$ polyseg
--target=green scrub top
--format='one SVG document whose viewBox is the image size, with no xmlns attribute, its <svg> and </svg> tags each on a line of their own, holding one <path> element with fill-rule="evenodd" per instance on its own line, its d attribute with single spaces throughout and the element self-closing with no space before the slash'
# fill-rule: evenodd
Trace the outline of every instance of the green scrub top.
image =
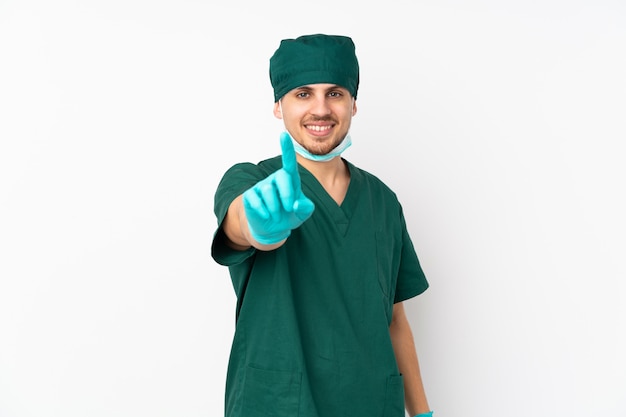
<svg viewBox="0 0 626 417">
<path fill-rule="evenodd" d="M 235 165 L 226 172 L 215 194 L 215 211 L 219 226 L 213 240 L 212 255 L 216 262 L 228 266 L 237 297 L 236 328 L 230 356 L 226 386 L 225 416 L 230 417 L 405 417 L 403 379 L 398 370 L 389 333 L 393 304 L 418 295 L 429 287 L 408 234 L 401 206 L 393 192 L 377 178 L 345 161 L 350 171 L 351 179 L 344 201 L 338 206 L 309 171 L 299 165 L 303 193 L 315 203 L 314 214 L 291 234 L 284 245 L 273 251 L 234 251 L 225 245 L 221 224 L 232 201 L 246 190 L 281 167 L 280 156 L 256 164 L 244 163 Z"/>
</svg>

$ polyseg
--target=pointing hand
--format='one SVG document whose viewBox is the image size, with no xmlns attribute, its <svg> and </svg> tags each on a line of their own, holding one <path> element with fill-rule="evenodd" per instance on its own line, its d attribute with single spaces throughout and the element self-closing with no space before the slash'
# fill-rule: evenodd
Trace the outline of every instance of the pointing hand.
<svg viewBox="0 0 626 417">
<path fill-rule="evenodd" d="M 314 211 L 314 203 L 301 192 L 301 182 L 297 167 L 296 156 L 292 141 L 288 133 L 284 132 L 280 136 L 283 167 L 258 183 L 243 194 L 243 205 L 252 237 L 258 242 L 265 245 L 275 244 L 285 239 L 290 235 L 292 230 L 300 226 Z"/>
</svg>

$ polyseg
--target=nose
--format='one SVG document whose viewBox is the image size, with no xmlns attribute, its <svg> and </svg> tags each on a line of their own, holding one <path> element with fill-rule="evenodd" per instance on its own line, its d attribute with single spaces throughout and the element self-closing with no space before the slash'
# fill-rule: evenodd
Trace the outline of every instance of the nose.
<svg viewBox="0 0 626 417">
<path fill-rule="evenodd" d="M 326 96 L 322 95 L 323 96 L 316 96 L 312 103 L 310 111 L 312 115 L 319 116 L 325 116 L 331 113 L 330 107 Z"/>
</svg>

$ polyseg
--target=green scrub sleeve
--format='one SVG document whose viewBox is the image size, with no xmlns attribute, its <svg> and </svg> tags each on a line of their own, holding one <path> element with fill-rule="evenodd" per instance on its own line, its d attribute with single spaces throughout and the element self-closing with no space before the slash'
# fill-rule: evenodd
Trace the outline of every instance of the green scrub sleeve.
<svg viewBox="0 0 626 417">
<path fill-rule="evenodd" d="M 222 228 L 222 224 L 232 201 L 255 184 L 271 173 L 259 169 L 256 165 L 249 163 L 241 163 L 233 166 L 225 173 L 218 185 L 214 198 L 214 212 L 216 216 L 218 224 L 217 230 L 214 234 L 211 249 L 211 254 L 214 260 L 219 264 L 226 266 L 230 266 L 238 264 L 244 261 L 255 253 L 256 249 L 250 248 L 244 251 L 238 251 L 231 248 L 226 244 L 226 237 Z"/>
<path fill-rule="evenodd" d="M 226 239 L 223 230 L 220 226 L 214 236 L 211 248 L 211 254 L 214 260 L 220 265 L 227 266 L 235 265 L 243 262 L 255 253 L 256 249 L 252 247 L 243 251 L 238 251 L 231 248 L 226 244 Z"/>
<path fill-rule="evenodd" d="M 400 212 L 402 231 L 402 247 L 400 267 L 394 300 L 394 303 L 396 303 L 412 298 L 422 293 L 428 289 L 429 285 L 420 263 L 413 244 L 406 227 L 406 222 L 403 214 L 402 207 L 400 207 Z"/>
</svg>

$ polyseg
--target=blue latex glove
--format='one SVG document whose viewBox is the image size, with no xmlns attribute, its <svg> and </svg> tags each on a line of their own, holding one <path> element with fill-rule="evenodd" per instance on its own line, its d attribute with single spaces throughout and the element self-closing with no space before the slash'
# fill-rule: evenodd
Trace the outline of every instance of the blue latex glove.
<svg viewBox="0 0 626 417">
<path fill-rule="evenodd" d="M 413 417 L 432 417 L 433 413 L 433 411 L 429 411 L 431 412 L 423 413 L 419 414 Z"/>
<path fill-rule="evenodd" d="M 243 205 L 252 237 L 258 242 L 265 245 L 275 244 L 287 238 L 293 229 L 298 227 L 311 216 L 314 210 L 314 203 L 301 192 L 301 182 L 297 167 L 296 156 L 293 144 L 288 134 L 284 132 L 280 138 L 282 153 L 282 161 L 283 167 L 258 183 L 243 194 Z"/>
</svg>

